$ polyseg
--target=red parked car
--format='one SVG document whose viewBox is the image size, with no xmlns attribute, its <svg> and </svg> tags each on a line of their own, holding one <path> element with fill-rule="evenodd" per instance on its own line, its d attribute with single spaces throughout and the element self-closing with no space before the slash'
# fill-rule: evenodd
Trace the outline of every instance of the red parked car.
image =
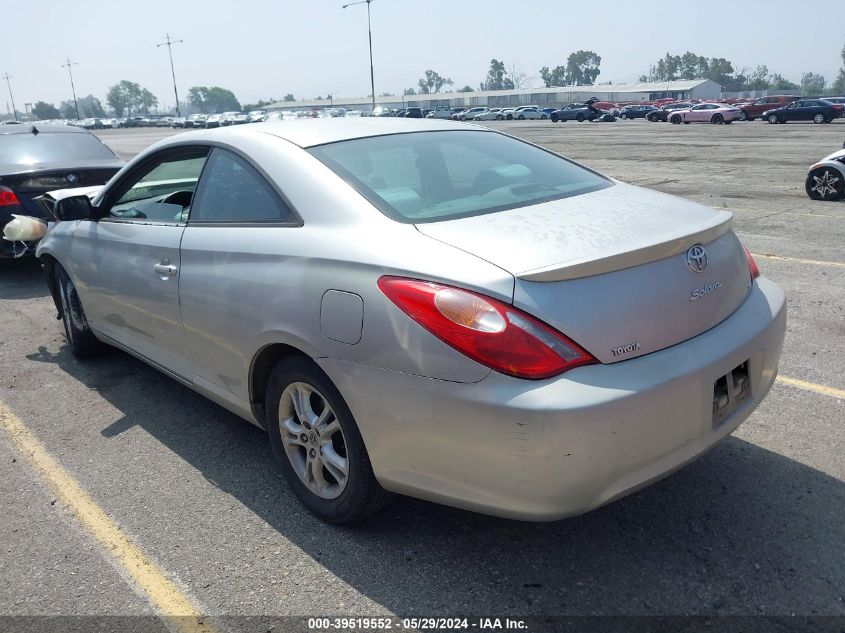
<svg viewBox="0 0 845 633">
<path fill-rule="evenodd" d="M 769 96 L 756 99 L 753 103 L 748 104 L 738 105 L 742 113 L 739 120 L 745 120 L 752 121 L 756 118 L 761 117 L 763 113 L 769 110 L 780 108 L 800 99 L 800 96 L 788 95 L 778 95 L 774 96 Z"/>
</svg>

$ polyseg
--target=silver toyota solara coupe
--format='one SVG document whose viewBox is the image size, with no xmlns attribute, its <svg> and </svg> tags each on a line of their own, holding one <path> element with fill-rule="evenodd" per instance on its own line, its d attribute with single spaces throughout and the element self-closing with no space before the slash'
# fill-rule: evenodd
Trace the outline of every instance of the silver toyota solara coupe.
<svg viewBox="0 0 845 633">
<path fill-rule="evenodd" d="M 41 200 L 56 219 L 37 248 L 75 356 L 92 356 L 106 344 L 125 350 L 268 432 L 271 447 L 293 491 L 310 510 L 329 522 L 354 522 L 376 511 L 398 493 L 494 515 L 542 522 L 582 513 L 632 492 L 693 460 L 730 433 L 758 406 L 776 377 L 786 321 L 784 292 L 762 276 L 732 230 L 730 213 L 621 183 L 529 143 L 478 126 L 438 121 L 372 118 L 279 122 L 179 134 L 146 149 L 99 190 L 63 190 Z"/>
</svg>

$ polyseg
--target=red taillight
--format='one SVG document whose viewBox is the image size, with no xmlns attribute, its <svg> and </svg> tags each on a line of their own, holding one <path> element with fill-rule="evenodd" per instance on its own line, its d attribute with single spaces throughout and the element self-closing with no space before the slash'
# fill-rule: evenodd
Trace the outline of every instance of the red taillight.
<svg viewBox="0 0 845 633">
<path fill-rule="evenodd" d="M 398 307 L 435 336 L 461 353 L 498 372 L 516 377 L 535 380 L 545 379 L 579 366 L 598 362 L 595 358 L 572 341 L 539 320 L 501 301 L 476 293 L 436 283 L 397 277 L 385 276 L 378 281 L 379 288 Z"/>
<path fill-rule="evenodd" d="M 0 187 L 0 207 L 13 206 L 20 206 L 20 203 L 17 197 L 13 191 L 5 187 Z"/>
<path fill-rule="evenodd" d="M 743 247 L 748 263 L 750 273 L 752 281 L 761 275 L 757 264 L 749 250 L 745 247 Z"/>
</svg>

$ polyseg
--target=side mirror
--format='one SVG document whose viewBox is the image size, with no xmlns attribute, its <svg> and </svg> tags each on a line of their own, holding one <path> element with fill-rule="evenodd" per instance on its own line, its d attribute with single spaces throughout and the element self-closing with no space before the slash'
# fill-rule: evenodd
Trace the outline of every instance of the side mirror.
<svg viewBox="0 0 845 633">
<path fill-rule="evenodd" d="M 88 219 L 93 219 L 96 217 L 95 210 L 88 195 L 77 195 L 61 199 L 55 203 L 53 213 L 59 221 L 68 221 Z"/>
</svg>

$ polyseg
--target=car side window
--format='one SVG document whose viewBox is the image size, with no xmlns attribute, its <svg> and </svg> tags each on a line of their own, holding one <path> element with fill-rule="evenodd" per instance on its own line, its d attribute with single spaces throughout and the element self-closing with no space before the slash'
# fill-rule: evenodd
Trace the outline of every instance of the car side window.
<svg viewBox="0 0 845 633">
<path fill-rule="evenodd" d="M 260 173 L 244 159 L 231 151 L 215 148 L 212 152 L 202 178 L 190 219 L 191 223 L 198 222 L 233 223 L 274 222 L 291 221 L 295 217 L 289 208 Z"/>
<path fill-rule="evenodd" d="M 117 184 L 116 199 L 109 208 L 109 217 L 117 219 L 138 220 L 145 222 L 164 223 L 185 222 L 189 213 L 198 182 L 209 152 L 208 147 L 193 147 L 165 151 L 160 157 L 149 162 L 129 178 Z"/>
</svg>

